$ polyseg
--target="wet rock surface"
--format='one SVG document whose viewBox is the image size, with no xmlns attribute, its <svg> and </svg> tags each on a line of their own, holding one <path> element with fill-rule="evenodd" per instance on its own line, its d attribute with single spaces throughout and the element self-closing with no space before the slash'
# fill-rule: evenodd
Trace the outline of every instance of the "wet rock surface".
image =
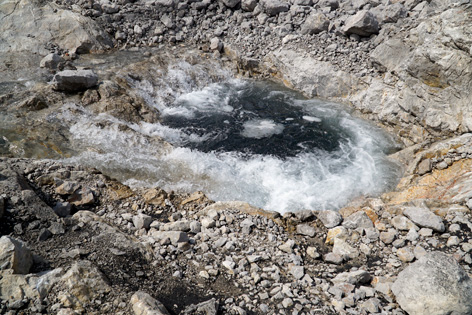
<svg viewBox="0 0 472 315">
<path fill-rule="evenodd" d="M 466 1 L 225 1 L 5 1 L 0 4 L 0 84 L 0 107 L 2 114 L 0 157 L 0 313 L 33 314 L 111 313 L 116 314 L 420 314 L 426 309 L 433 314 L 469 314 L 472 219 L 470 107 L 470 22 L 470 4 Z M 185 195 L 156 188 L 132 189 L 94 169 L 49 160 L 17 159 L 22 158 L 65 158 L 75 153 L 77 143 L 72 143 L 69 124 L 74 112 L 88 112 L 90 120 L 83 123 L 92 128 L 106 127 L 92 120 L 95 115 L 109 115 L 125 122 L 114 125 L 132 135 L 131 123 L 159 121 L 159 114 L 132 85 L 165 87 L 158 77 L 175 59 L 202 66 L 210 79 L 217 81 L 222 67 L 242 76 L 270 77 L 306 94 L 351 104 L 358 114 L 379 123 L 397 135 L 406 148 L 391 156 L 405 166 L 403 178 L 395 189 L 377 198 L 362 197 L 337 212 L 329 211 L 280 214 L 256 208 L 241 202 L 213 202 L 200 192 Z M 146 140 L 155 144 L 157 154 L 169 147 L 161 138 L 149 136 Z M 65 73 L 82 74 L 65 86 L 59 78 Z M 102 55 L 88 55 L 114 47 L 115 52 Z"/>
</svg>

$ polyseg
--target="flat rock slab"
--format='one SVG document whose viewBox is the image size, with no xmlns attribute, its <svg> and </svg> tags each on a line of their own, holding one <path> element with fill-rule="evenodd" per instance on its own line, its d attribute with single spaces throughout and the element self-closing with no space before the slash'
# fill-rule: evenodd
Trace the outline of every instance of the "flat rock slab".
<svg viewBox="0 0 472 315">
<path fill-rule="evenodd" d="M 417 199 L 435 199 L 450 203 L 464 203 L 472 197 L 472 159 L 463 159 L 455 162 L 446 169 L 442 170 L 435 169 L 431 172 L 420 177 L 410 184 L 404 187 L 400 191 L 390 194 L 390 204 L 399 204 L 411 201 Z"/>
<path fill-rule="evenodd" d="M 441 218 L 425 207 L 408 207 L 404 210 L 403 214 L 409 218 L 414 223 L 422 227 L 426 228 L 430 228 L 438 232 L 444 232 L 445 228 L 444 224 Z"/>
</svg>

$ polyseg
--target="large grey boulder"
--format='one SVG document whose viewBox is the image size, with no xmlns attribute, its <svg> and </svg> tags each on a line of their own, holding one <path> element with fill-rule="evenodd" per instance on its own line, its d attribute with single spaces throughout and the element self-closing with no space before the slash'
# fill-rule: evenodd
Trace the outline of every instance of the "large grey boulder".
<svg viewBox="0 0 472 315">
<path fill-rule="evenodd" d="M 400 307 L 411 315 L 420 315 L 424 314 L 435 315 L 444 315 L 448 314 L 461 315 L 472 314 L 472 281 L 467 274 L 454 258 L 443 253 L 439 252 L 433 252 L 425 255 L 418 261 L 412 264 L 401 272 L 392 286 L 392 290 Z"/>
<path fill-rule="evenodd" d="M 33 260 L 31 251 L 26 247 L 25 243 L 21 241 L 8 236 L 2 236 L 0 239 L 0 269 L 12 269 L 15 274 L 27 274 L 32 266 L 33 264 Z"/>
<path fill-rule="evenodd" d="M 91 70 L 65 70 L 57 73 L 53 78 L 52 82 L 54 89 L 63 91 L 67 91 L 71 92 L 85 90 L 92 87 L 96 86 L 98 82 L 98 76 Z"/>
<path fill-rule="evenodd" d="M 377 34 L 380 28 L 376 17 L 370 12 L 366 10 L 362 10 L 353 16 L 347 19 L 343 28 L 344 33 L 348 35 L 351 34 L 356 34 L 360 36 L 369 36 L 372 34 Z"/>
<path fill-rule="evenodd" d="M 329 24 L 329 19 L 323 13 L 319 12 L 315 12 L 315 13 L 309 16 L 305 21 L 301 28 L 301 32 L 304 34 L 317 34 L 323 31 L 324 31 L 328 30 Z"/>
<path fill-rule="evenodd" d="M 46 55 L 50 51 L 44 47 L 47 42 L 53 42 L 63 49 L 67 49 L 70 52 L 85 53 L 93 50 L 102 50 L 108 48 L 113 47 L 113 41 L 108 34 L 104 31 L 93 21 L 89 18 L 83 16 L 79 13 L 61 8 L 60 6 L 50 1 L 41 1 L 21 0 L 17 1 L 0 1 L 0 53 L 16 53 L 21 52 L 28 53 L 29 57 L 34 54 Z"/>
<path fill-rule="evenodd" d="M 289 10 L 289 5 L 287 2 L 276 0 L 261 0 L 260 2 L 264 8 L 264 12 L 268 14 L 270 16 L 274 16 L 282 12 L 285 12 Z"/>
</svg>

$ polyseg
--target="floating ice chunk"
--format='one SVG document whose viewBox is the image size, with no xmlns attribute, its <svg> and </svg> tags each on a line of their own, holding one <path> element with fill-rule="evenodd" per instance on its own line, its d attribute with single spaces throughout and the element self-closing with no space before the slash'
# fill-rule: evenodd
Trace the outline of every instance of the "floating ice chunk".
<svg viewBox="0 0 472 315">
<path fill-rule="evenodd" d="M 303 116 L 302 118 L 307 121 L 312 122 L 320 122 L 323 121 L 319 118 L 311 116 Z"/>
<path fill-rule="evenodd" d="M 262 119 L 252 120 L 248 121 L 243 124 L 244 129 L 241 134 L 243 137 L 250 138 L 254 138 L 259 139 L 282 133 L 284 129 L 283 125 L 276 123 L 272 120 Z"/>
</svg>

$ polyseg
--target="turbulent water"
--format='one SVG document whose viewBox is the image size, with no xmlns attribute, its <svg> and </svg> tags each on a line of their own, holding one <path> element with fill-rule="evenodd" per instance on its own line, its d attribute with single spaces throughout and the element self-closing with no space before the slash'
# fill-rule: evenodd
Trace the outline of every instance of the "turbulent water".
<svg viewBox="0 0 472 315">
<path fill-rule="evenodd" d="M 393 141 L 371 124 L 351 116 L 343 106 L 314 99 L 308 100 L 296 93 L 269 82 L 235 79 L 228 75 L 211 78 L 200 68 L 183 62 L 169 68 L 165 74 L 154 82 L 129 80 L 136 90 L 161 113 L 161 122 L 156 124 L 145 123 L 135 124 L 125 123 L 104 115 L 96 117 L 85 113 L 70 120 L 77 120 L 70 129 L 77 145 L 84 148 L 84 152 L 70 160 L 96 167 L 132 186 L 158 186 L 168 190 L 191 192 L 201 190 L 214 200 L 242 200 L 264 209 L 282 212 L 304 209 L 338 209 L 353 198 L 362 195 L 377 195 L 396 183 L 398 167 L 385 157 L 394 147 Z M 160 149 L 159 137 L 172 144 L 172 149 Z M 98 120 L 111 122 L 106 124 L 97 124 Z"/>
</svg>

